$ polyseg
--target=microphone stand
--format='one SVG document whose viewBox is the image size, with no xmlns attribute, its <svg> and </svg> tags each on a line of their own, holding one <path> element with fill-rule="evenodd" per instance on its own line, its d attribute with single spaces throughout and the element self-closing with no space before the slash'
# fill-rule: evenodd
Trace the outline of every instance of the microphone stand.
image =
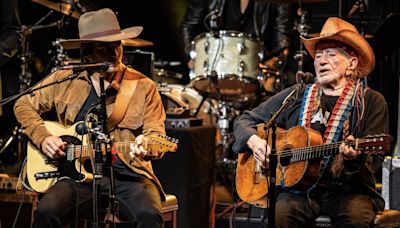
<svg viewBox="0 0 400 228">
<path fill-rule="evenodd" d="M 67 77 L 59 79 L 50 83 L 37 87 L 36 88 L 30 87 L 23 91 L 17 94 L 6 98 L 2 100 L 0 100 L 0 106 L 4 105 L 23 96 L 27 94 L 31 94 L 31 96 L 35 96 L 34 92 L 41 89 L 45 88 L 52 85 L 61 83 L 65 81 L 72 80 L 78 77 L 79 73 L 73 73 Z M 46 79 L 49 75 L 45 77 Z"/>
<path fill-rule="evenodd" d="M 275 142 L 276 140 L 276 133 L 275 135 L 276 127 L 276 119 L 288 105 L 290 102 L 295 100 L 297 93 L 301 87 L 301 84 L 298 84 L 295 89 L 291 91 L 289 95 L 283 101 L 281 106 L 272 116 L 265 125 L 264 130 L 271 128 L 272 132 L 271 153 L 269 156 L 270 161 L 269 164 L 269 175 L 270 179 L 268 189 L 269 187 L 269 199 L 268 220 L 268 228 L 275 228 L 275 215 L 276 193 L 276 180 L 277 158 Z M 268 174 L 266 172 L 266 179 Z"/>
<path fill-rule="evenodd" d="M 103 132 L 102 134 L 96 134 L 94 137 L 95 159 L 95 164 L 93 190 L 93 207 L 94 227 L 99 227 L 98 208 L 98 202 L 100 202 L 101 190 L 101 181 L 103 169 L 103 161 L 105 170 L 109 172 L 110 180 L 110 185 L 109 206 L 108 211 L 106 217 L 106 224 L 114 222 L 114 216 L 112 217 L 112 221 L 108 220 L 109 214 L 114 215 L 117 211 L 117 205 L 118 203 L 116 199 L 115 189 L 115 185 L 114 172 L 112 165 L 112 158 L 111 151 L 112 143 L 109 136 L 109 130 L 107 125 L 106 96 L 104 86 L 104 77 L 100 75 L 100 102 L 98 108 L 100 114 L 99 123 Z M 102 143 L 105 142 L 106 154 L 106 158 L 104 162 L 103 156 Z M 106 136 L 106 140 L 104 140 L 104 135 Z"/>
</svg>

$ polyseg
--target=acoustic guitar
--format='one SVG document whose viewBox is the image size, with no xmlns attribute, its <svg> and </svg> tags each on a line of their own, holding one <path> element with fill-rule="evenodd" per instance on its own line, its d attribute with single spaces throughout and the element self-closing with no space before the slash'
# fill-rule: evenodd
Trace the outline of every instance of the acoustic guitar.
<svg viewBox="0 0 400 228">
<path fill-rule="evenodd" d="M 66 127 L 56 122 L 48 121 L 44 121 L 46 127 L 51 134 L 58 136 L 67 143 L 64 151 L 67 155 L 62 158 L 56 159 L 51 159 L 45 155 L 35 146 L 29 142 L 27 149 L 27 177 L 31 188 L 37 192 L 45 192 L 59 180 L 63 178 L 70 178 L 78 182 L 90 182 L 94 179 L 91 170 L 90 158 L 93 151 L 88 145 L 82 145 L 82 142 L 86 142 L 85 138 L 81 141 L 77 137 L 75 130 L 77 123 L 69 127 Z M 150 153 L 159 152 L 175 152 L 177 149 L 177 144 L 178 140 L 170 138 L 166 136 L 146 136 L 147 142 L 147 149 Z M 124 142 L 114 142 L 112 150 L 117 152 L 130 153 L 130 144 L 133 142 L 128 141 Z"/>
<path fill-rule="evenodd" d="M 321 166 L 322 158 L 325 156 L 338 154 L 338 149 L 342 142 L 336 142 L 327 144 L 323 144 L 322 137 L 318 131 L 300 126 L 296 126 L 288 130 L 276 129 L 277 170 L 276 175 L 276 185 L 280 185 L 282 181 L 285 187 L 297 190 L 305 190 L 312 186 L 317 180 Z M 244 201 L 259 207 L 267 208 L 267 198 L 269 182 L 268 171 L 263 169 L 257 164 L 255 159 L 251 153 L 240 153 L 238 159 L 236 173 L 236 187 L 239 197 Z M 390 150 L 390 145 L 391 139 L 389 135 L 373 135 L 363 138 L 359 138 L 352 142 L 343 142 L 350 145 L 366 154 L 384 154 Z M 258 134 L 262 139 L 267 137 L 262 125 L 258 125 Z"/>
</svg>

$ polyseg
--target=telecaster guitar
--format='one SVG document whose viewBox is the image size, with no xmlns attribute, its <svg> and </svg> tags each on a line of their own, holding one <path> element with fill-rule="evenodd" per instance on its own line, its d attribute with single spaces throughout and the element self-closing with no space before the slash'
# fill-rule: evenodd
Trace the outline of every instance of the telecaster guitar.
<svg viewBox="0 0 400 228">
<path fill-rule="evenodd" d="M 63 178 L 67 177 L 80 182 L 89 182 L 93 180 L 93 174 L 89 171 L 90 165 L 85 165 L 87 159 L 90 163 L 90 156 L 93 150 L 86 145 L 82 145 L 82 142 L 76 136 L 75 128 L 77 123 L 69 127 L 65 127 L 57 122 L 45 121 L 45 125 L 51 134 L 58 136 L 64 141 L 68 143 L 63 151 L 67 154 L 65 157 L 58 159 L 50 159 L 45 155 L 35 146 L 29 142 L 27 149 L 27 177 L 31 188 L 38 192 L 45 192 L 59 180 Z M 151 153 L 156 153 L 175 152 L 177 149 L 177 144 L 178 140 L 163 136 L 146 136 L 147 142 L 147 149 L 151 155 Z M 126 142 L 114 142 L 112 150 L 117 152 L 130 153 L 130 144 L 133 143 L 128 141 Z M 86 142 L 85 137 L 83 142 Z"/>
<path fill-rule="evenodd" d="M 338 153 L 338 149 L 342 142 L 337 142 L 328 144 L 324 144 L 320 133 L 314 130 L 300 126 L 296 126 L 286 131 L 282 129 L 276 129 L 276 140 L 277 160 L 276 185 L 280 185 L 283 181 L 285 187 L 300 190 L 305 190 L 313 185 L 317 180 L 319 173 L 322 157 L 330 155 L 334 155 Z M 267 198 L 269 178 L 265 178 L 266 172 L 259 166 L 251 153 L 240 153 L 238 159 L 236 173 L 236 189 L 240 198 L 244 201 L 259 207 L 267 207 Z M 345 142 L 346 144 L 351 145 L 356 149 L 368 154 L 383 154 L 389 151 L 391 139 L 389 135 L 374 135 L 357 139 L 353 142 Z M 261 132 L 259 127 L 258 133 L 261 138 L 265 138 L 265 132 Z"/>
</svg>

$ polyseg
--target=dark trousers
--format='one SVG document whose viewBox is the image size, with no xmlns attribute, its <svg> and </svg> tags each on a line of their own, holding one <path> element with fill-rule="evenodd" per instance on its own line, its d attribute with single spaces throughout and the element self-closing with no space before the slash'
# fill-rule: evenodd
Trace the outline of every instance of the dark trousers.
<svg viewBox="0 0 400 228">
<path fill-rule="evenodd" d="M 81 218 L 92 218 L 93 209 L 93 193 L 91 184 L 80 184 L 68 179 L 58 181 L 40 200 L 34 215 L 34 228 L 55 227 L 59 228 L 63 225 L 73 223 L 76 219 L 76 213 Z M 158 190 L 154 183 L 147 179 L 141 178 L 132 180 L 132 177 L 115 179 L 115 188 L 116 198 L 119 203 L 119 217 L 126 221 L 129 221 L 137 224 L 137 227 L 157 228 L 162 226 L 161 198 Z M 102 198 L 102 204 L 108 205 L 109 185 L 109 178 L 103 177 L 101 181 L 101 186 L 100 190 Z"/>
<path fill-rule="evenodd" d="M 306 197 L 293 194 L 291 193 L 283 192 L 278 195 L 276 203 L 276 227 L 280 228 L 307 227 L 314 223 L 314 220 L 321 214 L 326 215 L 330 217 L 334 226 L 339 228 L 350 227 L 358 228 L 367 227 L 371 227 L 376 214 L 372 201 L 368 196 L 359 194 L 354 194 L 332 197 L 328 197 L 324 194 L 320 197 L 311 198 L 310 200 Z"/>
</svg>

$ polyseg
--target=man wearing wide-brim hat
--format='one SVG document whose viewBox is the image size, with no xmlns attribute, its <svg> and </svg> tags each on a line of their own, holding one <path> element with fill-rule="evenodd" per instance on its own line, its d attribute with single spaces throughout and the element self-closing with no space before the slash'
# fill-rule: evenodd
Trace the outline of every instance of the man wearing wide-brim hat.
<svg viewBox="0 0 400 228">
<path fill-rule="evenodd" d="M 251 111 L 246 112 L 235 120 L 234 131 L 236 141 L 232 148 L 237 152 L 251 150 L 257 163 L 264 167 L 269 168 L 270 146 L 256 134 L 255 126 L 259 123 L 264 123 L 270 120 L 271 114 L 276 112 L 286 98 L 294 89 L 298 90 L 294 99 L 278 117 L 277 126 L 289 130 L 282 136 L 278 138 L 277 144 L 278 157 L 282 152 L 282 158 L 290 156 L 289 165 L 278 164 L 277 181 L 279 188 L 276 203 L 276 227 L 305 227 L 313 224 L 315 219 L 322 214 L 329 216 L 335 227 L 370 227 L 377 212 L 384 209 L 384 201 L 376 191 L 374 175 L 383 160 L 381 155 L 361 151 L 356 145 L 361 146 L 354 138 L 362 138 L 368 135 L 388 133 L 388 109 L 384 96 L 366 86 L 364 78 L 373 70 L 375 62 L 374 54 L 370 46 L 353 25 L 339 18 L 332 17 L 327 19 L 318 37 L 309 39 L 301 38 L 309 54 L 314 60 L 316 79 L 314 84 L 303 86 L 296 85 L 277 94 Z M 311 142 L 324 145 L 312 149 L 307 145 Z M 348 143 L 336 143 L 344 140 Z M 298 147 L 302 149 L 289 150 Z"/>
<path fill-rule="evenodd" d="M 159 93 L 154 82 L 139 72 L 121 63 L 122 53 L 121 40 L 136 38 L 141 32 L 143 27 L 133 27 L 121 30 L 115 14 L 109 9 L 102 9 L 97 11 L 85 13 L 79 18 L 79 39 L 66 40 L 61 43 L 66 49 L 81 48 L 83 64 L 105 63 L 112 66 L 105 70 L 94 68 L 78 72 L 78 77 L 37 91 L 34 96 L 24 96 L 17 101 L 14 109 L 16 117 L 35 146 L 40 149 L 40 153 L 44 159 L 63 158 L 66 154 L 66 143 L 45 124 L 39 115 L 55 107 L 59 123 L 65 126 L 87 119 L 87 114 L 91 112 L 99 102 L 101 76 L 105 78 L 105 84 L 107 119 L 108 128 L 116 146 L 111 150 L 115 155 L 113 164 L 115 180 L 115 190 L 119 217 L 125 221 L 134 223 L 139 227 L 162 227 L 161 201 L 165 196 L 159 181 L 154 174 L 149 160 L 155 158 L 161 158 L 164 151 L 154 151 L 147 150 L 148 137 L 154 135 L 165 135 L 164 123 L 165 114 Z M 84 183 L 78 183 L 69 176 L 60 179 L 54 184 L 43 186 L 37 184 L 35 178 L 29 179 L 31 170 L 40 164 L 30 164 L 28 158 L 28 178 L 34 190 L 45 193 L 41 199 L 35 213 L 33 227 L 61 227 L 85 216 L 92 215 L 92 183 L 88 181 Z M 70 70 L 58 70 L 36 86 L 39 86 L 63 79 L 74 73 Z M 101 181 L 101 195 L 109 196 L 109 179 L 106 171 Z M 80 172 L 80 168 L 75 168 L 75 172 Z M 89 174 L 87 179 L 93 178 Z"/>
</svg>

